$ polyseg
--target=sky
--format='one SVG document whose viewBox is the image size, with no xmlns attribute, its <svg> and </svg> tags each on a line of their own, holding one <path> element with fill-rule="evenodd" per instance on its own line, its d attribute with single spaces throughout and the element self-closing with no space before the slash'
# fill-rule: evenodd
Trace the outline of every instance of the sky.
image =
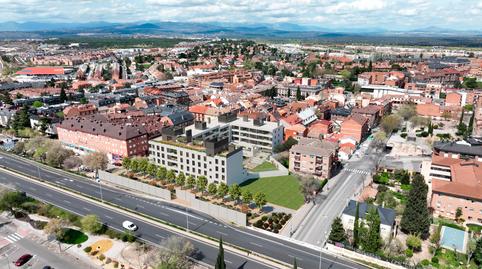
<svg viewBox="0 0 482 269">
<path fill-rule="evenodd" d="M 393 30 L 405 30 L 435 27 L 459 30 L 480 30 L 482 25 L 482 0 L 345 0 L 338 1 L 332 0 L 73 0 L 0 0 L 0 22 L 10 21 L 23 22 L 29 21 L 42 22 L 93 22 L 97 21 L 118 22 L 158 21 L 219 22 L 250 24 L 261 23 L 290 23 L 331 29 L 374 28 Z"/>
</svg>

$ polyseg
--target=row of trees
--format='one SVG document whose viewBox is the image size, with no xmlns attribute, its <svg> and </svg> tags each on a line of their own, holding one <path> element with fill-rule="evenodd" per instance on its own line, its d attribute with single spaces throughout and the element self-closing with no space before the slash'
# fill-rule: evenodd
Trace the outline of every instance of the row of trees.
<svg viewBox="0 0 482 269">
<path fill-rule="evenodd" d="M 217 184 L 213 182 L 208 184 L 208 179 L 204 176 L 200 176 L 196 178 L 191 175 L 187 176 L 182 172 L 176 174 L 173 170 L 169 170 L 164 167 L 155 165 L 156 164 L 151 163 L 145 158 L 124 158 L 122 164 L 125 169 L 135 173 L 137 173 L 154 178 L 161 181 L 165 181 L 184 187 L 191 189 L 196 188 L 202 195 L 207 191 L 209 195 L 224 198 L 227 194 L 234 200 L 238 202 L 241 201 L 246 204 L 250 204 L 253 200 L 257 207 L 262 208 L 267 202 L 265 194 L 260 192 L 253 194 L 247 189 L 243 190 L 236 183 L 229 186 L 222 182 L 222 183 Z"/>
</svg>

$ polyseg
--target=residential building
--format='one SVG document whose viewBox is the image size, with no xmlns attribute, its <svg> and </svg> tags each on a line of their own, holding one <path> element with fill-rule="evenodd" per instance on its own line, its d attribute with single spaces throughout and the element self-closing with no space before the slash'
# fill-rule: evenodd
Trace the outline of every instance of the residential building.
<svg viewBox="0 0 482 269">
<path fill-rule="evenodd" d="M 351 116 L 350 116 L 345 120 L 341 123 L 340 130 L 341 135 L 350 136 L 354 137 L 357 141 L 357 143 L 359 143 L 364 139 L 368 132 L 369 127 L 368 124 L 368 119 L 362 116 L 356 114 Z"/>
<path fill-rule="evenodd" d="M 352 114 L 355 114 L 360 115 L 368 119 L 368 125 L 371 129 L 378 125 L 380 123 L 381 119 L 381 111 L 382 107 L 380 106 L 370 105 L 365 107 L 359 108 L 353 108 L 352 110 Z"/>
<path fill-rule="evenodd" d="M 64 117 L 66 118 L 80 116 L 85 116 L 89 115 L 94 114 L 98 111 L 95 105 L 91 104 L 83 104 L 81 105 L 73 105 L 68 107 L 63 110 Z"/>
<path fill-rule="evenodd" d="M 293 146 L 290 150 L 289 161 L 289 169 L 291 172 L 307 174 L 323 178 L 330 178 L 332 175 L 332 170 L 333 164 L 337 157 L 338 144 L 317 139 L 307 138 L 301 138 L 298 144 Z"/>
<path fill-rule="evenodd" d="M 1 107 L 0 110 L 0 126 L 4 127 L 8 127 L 10 121 L 13 117 L 15 115 L 16 111 L 5 107 Z"/>
<path fill-rule="evenodd" d="M 163 136 L 149 141 L 149 158 L 151 162 L 173 171 L 177 174 L 182 172 L 187 176 L 192 176 L 196 177 L 205 176 L 209 182 L 219 183 L 223 182 L 229 185 L 236 183 L 242 183 L 247 177 L 247 172 L 243 166 L 243 152 L 242 148 L 229 147 L 229 138 L 206 140 L 194 139 L 188 131 L 184 135 L 182 129 L 176 129 L 175 127 L 163 128 Z"/>
<path fill-rule="evenodd" d="M 105 116 L 99 115 L 84 117 L 75 117 L 66 119 L 61 123 L 56 126 L 59 140 L 64 146 L 73 150 L 79 154 L 87 154 L 91 152 L 103 152 L 107 154 L 110 160 L 114 162 L 119 161 L 124 157 L 139 156 L 146 155 L 148 148 L 148 135 L 144 126 L 133 124 L 123 124 L 111 123 Z"/>
<path fill-rule="evenodd" d="M 383 240 L 389 240 L 393 233 L 393 231 L 396 221 L 395 223 L 396 212 L 392 209 L 380 207 L 363 202 L 359 202 L 358 205 L 358 214 L 360 223 L 366 223 L 366 218 L 367 214 L 371 208 L 375 208 L 379 215 L 380 219 L 380 234 Z M 343 226 L 346 231 L 351 234 L 353 233 L 356 214 L 357 202 L 351 199 L 348 204 L 344 210 L 341 217 Z"/>
</svg>

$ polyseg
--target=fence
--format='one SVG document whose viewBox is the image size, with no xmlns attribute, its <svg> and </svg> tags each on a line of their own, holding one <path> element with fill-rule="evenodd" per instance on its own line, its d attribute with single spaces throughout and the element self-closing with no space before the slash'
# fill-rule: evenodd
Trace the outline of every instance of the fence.
<svg viewBox="0 0 482 269">
<path fill-rule="evenodd" d="M 101 181 L 105 181 L 113 184 L 144 193 L 160 198 L 167 200 L 171 200 L 171 192 L 168 190 L 146 184 L 135 180 L 120 176 L 104 171 L 99 171 L 99 178 Z"/>
<path fill-rule="evenodd" d="M 190 191 L 182 190 L 178 187 L 176 190 L 176 197 L 183 200 L 188 201 L 193 209 L 200 211 L 209 215 L 215 218 L 228 222 L 234 223 L 240 226 L 246 226 L 247 219 L 245 214 L 241 212 L 224 207 L 213 204 L 208 202 L 197 199 Z"/>
</svg>

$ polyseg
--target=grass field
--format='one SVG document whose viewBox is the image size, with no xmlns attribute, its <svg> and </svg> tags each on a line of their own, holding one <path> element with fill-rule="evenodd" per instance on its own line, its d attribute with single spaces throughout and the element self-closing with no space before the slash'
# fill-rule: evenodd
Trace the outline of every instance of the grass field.
<svg viewBox="0 0 482 269">
<path fill-rule="evenodd" d="M 270 162 L 266 161 L 252 169 L 251 171 L 256 172 L 270 171 L 277 170 L 277 167 L 273 164 Z"/>
<path fill-rule="evenodd" d="M 240 185 L 242 189 L 249 189 L 253 194 L 257 192 L 261 192 L 265 194 L 268 202 L 285 207 L 293 209 L 298 209 L 304 203 L 304 199 L 299 189 L 299 183 L 296 177 L 289 175 L 288 176 L 272 177 L 250 180 Z"/>
<path fill-rule="evenodd" d="M 63 237 L 59 240 L 63 243 L 72 244 L 80 244 L 88 240 L 88 236 L 80 231 L 68 228 L 65 229 Z"/>
</svg>

